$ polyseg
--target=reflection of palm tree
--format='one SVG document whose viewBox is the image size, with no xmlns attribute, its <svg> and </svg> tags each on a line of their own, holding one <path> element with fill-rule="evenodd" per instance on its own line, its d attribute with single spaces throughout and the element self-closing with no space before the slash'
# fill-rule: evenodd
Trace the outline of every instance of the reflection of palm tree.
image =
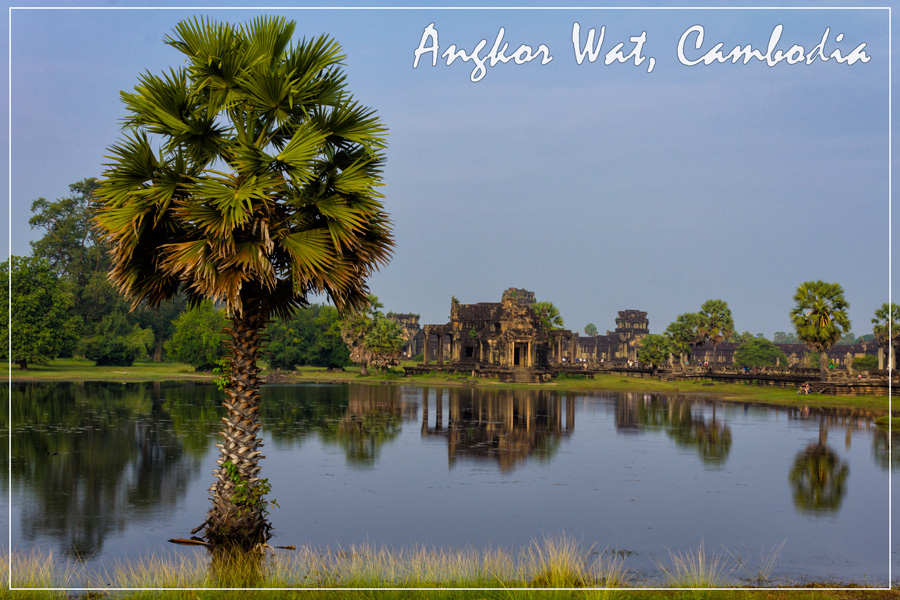
<svg viewBox="0 0 900 600">
<path fill-rule="evenodd" d="M 873 455 L 877 464 L 884 470 L 900 470 L 900 433 L 894 432 L 890 437 L 890 447 L 888 447 L 888 442 L 889 432 L 878 428 L 874 433 L 873 438 Z"/>
<path fill-rule="evenodd" d="M 845 484 L 849 473 L 849 466 L 842 461 L 835 451 L 826 446 L 827 426 L 824 413 L 820 418 L 819 438 L 817 443 L 811 444 L 797 454 L 789 474 L 789 480 L 792 484 L 795 507 L 802 512 L 817 513 L 828 512 L 833 513 L 839 510 L 846 492 Z"/>
</svg>

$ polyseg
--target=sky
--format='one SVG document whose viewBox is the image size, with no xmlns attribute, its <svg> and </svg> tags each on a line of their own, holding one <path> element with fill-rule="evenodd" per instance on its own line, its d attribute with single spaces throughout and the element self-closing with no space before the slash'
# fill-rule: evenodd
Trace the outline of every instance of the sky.
<svg viewBox="0 0 900 600">
<path fill-rule="evenodd" d="M 197 16 L 238 23 L 262 14 L 278 14 L 297 22 L 297 39 L 328 33 L 344 47 L 350 89 L 359 103 L 375 109 L 389 130 L 383 193 L 397 243 L 392 261 L 368 282 L 388 311 L 418 313 L 422 324 L 448 322 L 452 295 L 464 303 L 497 302 L 508 287 L 525 288 L 558 306 L 567 328 L 580 331 L 591 322 L 602 332 L 614 329 L 617 310 L 647 310 L 651 333 L 661 333 L 679 314 L 698 311 L 705 299 L 720 298 L 729 303 L 737 330 L 767 335 L 789 330 L 793 294 L 801 282 L 820 279 L 843 285 L 855 334 L 871 333 L 873 312 L 890 298 L 891 230 L 891 64 L 890 30 L 897 13 L 882 1 L 855 7 L 789 9 L 755 3 L 738 10 L 689 3 L 684 8 L 496 5 L 493 9 L 328 6 L 324 4 L 265 9 L 211 8 L 187 1 L 130 10 L 125 3 L 21 3 L 7 11 L 5 101 L 8 172 L 0 174 L 10 208 L 0 214 L 0 231 L 9 231 L 9 251 L 24 256 L 42 232 L 28 227 L 32 200 L 65 197 L 70 183 L 102 175 L 108 147 L 118 142 L 125 111 L 118 92 L 131 90 L 142 72 L 159 73 L 184 64 L 179 52 L 161 42 L 179 21 Z M 702 61 L 720 44 L 722 54 L 747 46 L 772 59 L 738 64 Z M 521 62 L 484 59 L 501 34 L 506 58 L 517 54 Z M 444 53 L 451 47 L 485 61 L 458 59 L 449 65 Z M 596 47 L 602 27 L 603 41 L 593 59 L 585 49 L 592 28 Z"/>
</svg>

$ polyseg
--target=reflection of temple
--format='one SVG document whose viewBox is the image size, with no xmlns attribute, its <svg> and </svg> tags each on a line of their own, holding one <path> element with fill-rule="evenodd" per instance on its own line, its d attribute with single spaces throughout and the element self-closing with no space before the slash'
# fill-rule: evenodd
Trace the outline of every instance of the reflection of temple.
<svg viewBox="0 0 900 600">
<path fill-rule="evenodd" d="M 547 459 L 554 454 L 562 438 L 570 435 L 574 430 L 574 398 L 563 396 L 544 390 L 480 390 L 476 393 L 468 388 L 422 389 L 422 437 L 442 437 L 447 439 L 449 464 L 453 465 L 457 459 L 467 459 L 496 461 L 502 471 L 509 471 L 532 455 Z"/>
<path fill-rule="evenodd" d="M 424 325 L 424 370 L 434 358 L 440 367 L 446 363 L 451 367 L 487 375 L 499 375 L 501 379 L 528 382 L 540 377 L 542 369 L 554 366 L 595 363 L 602 361 L 625 361 L 636 358 L 637 343 L 649 330 L 645 311 L 629 310 L 619 312 L 616 330 L 604 336 L 580 338 L 577 332 L 546 329 L 533 307 L 535 300 L 533 292 L 514 288 L 505 290 L 500 303 L 461 304 L 454 299 L 451 303 L 451 321 L 444 325 Z"/>
</svg>

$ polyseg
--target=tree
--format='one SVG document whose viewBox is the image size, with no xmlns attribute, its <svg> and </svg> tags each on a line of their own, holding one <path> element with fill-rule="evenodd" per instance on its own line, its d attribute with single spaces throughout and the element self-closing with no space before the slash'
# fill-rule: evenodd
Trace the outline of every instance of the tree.
<svg viewBox="0 0 900 600">
<path fill-rule="evenodd" d="M 819 367 L 822 380 L 826 380 L 828 360 L 825 352 L 838 342 L 844 332 L 850 330 L 850 323 L 847 313 L 849 305 L 844 298 L 843 288 L 837 283 L 828 283 L 819 280 L 803 282 L 797 289 L 793 299 L 796 305 L 789 313 L 797 335 L 811 351 L 819 353 Z"/>
<path fill-rule="evenodd" d="M 174 324 L 175 330 L 171 338 L 165 345 L 166 352 L 171 359 L 194 366 L 196 371 L 211 371 L 227 353 L 225 344 L 227 337 L 224 331 L 228 324 L 224 310 L 216 308 L 211 301 L 205 301 L 179 315 Z"/>
<path fill-rule="evenodd" d="M 647 334 L 640 342 L 640 348 L 638 351 L 637 357 L 640 363 L 655 365 L 657 366 L 663 364 L 668 358 L 671 352 L 670 342 L 668 338 L 662 335 L 654 334 Z"/>
<path fill-rule="evenodd" d="M 700 334 L 704 342 L 707 341 L 712 344 L 714 353 L 717 345 L 724 340 L 730 338 L 734 332 L 734 325 L 731 311 L 725 301 L 718 299 L 710 299 L 703 303 L 699 314 L 701 318 Z"/>
<path fill-rule="evenodd" d="M 734 364 L 737 366 L 762 366 L 787 365 L 788 361 L 786 355 L 769 340 L 754 338 L 744 342 L 735 350 L 734 357 Z"/>
<path fill-rule="evenodd" d="M 891 369 L 895 367 L 894 345 L 900 333 L 900 305 L 893 303 L 884 303 L 880 308 L 875 311 L 875 318 L 872 319 L 873 327 L 873 333 L 879 347 L 878 366 L 879 370 L 884 368 L 884 349 L 887 348 L 889 352 L 889 364 Z"/>
<path fill-rule="evenodd" d="M 19 365 L 20 369 L 27 369 L 29 362 L 43 363 L 58 356 L 62 348 L 73 343 L 77 338 L 78 322 L 68 314 L 72 301 L 72 295 L 66 290 L 48 262 L 43 259 L 12 256 L 11 259 L 0 264 L 0 276 L 8 287 L 9 303 L 5 301 L 0 302 L 0 335 L 5 340 L 9 339 L 11 356 L 6 353 L 7 345 L 3 344 L 3 357 Z"/>
<path fill-rule="evenodd" d="M 857 341 L 857 336 L 851 331 L 849 331 L 844 333 L 838 342 L 838 345 L 854 345 Z"/>
<path fill-rule="evenodd" d="M 666 329 L 665 334 L 670 340 L 670 351 L 674 354 L 678 353 L 682 369 L 684 366 L 684 361 L 685 355 L 691 354 L 694 347 L 702 343 L 701 327 L 702 317 L 697 313 L 685 313 L 678 316 Z"/>
<path fill-rule="evenodd" d="M 350 365 L 350 356 L 346 345 L 341 338 L 339 325 L 340 317 L 334 307 L 316 304 L 297 311 L 290 319 L 275 319 L 267 326 L 266 335 L 269 340 L 267 347 L 270 368 L 291 370 L 298 365 L 314 365 L 332 368 Z"/>
<path fill-rule="evenodd" d="M 360 375 L 367 375 L 369 366 L 381 369 L 399 364 L 400 353 L 403 342 L 403 330 L 399 323 L 393 319 L 384 316 L 381 312 L 382 305 L 375 296 L 370 296 L 368 306 L 361 310 L 357 310 L 347 315 L 340 323 L 341 335 L 349 350 L 351 360 L 360 366 Z"/>
<path fill-rule="evenodd" d="M 765 337 L 760 334 L 756 336 L 747 331 L 739 333 L 735 332 L 727 341 L 741 344 L 755 339 Z"/>
<path fill-rule="evenodd" d="M 136 325 L 130 323 L 123 313 L 117 311 L 105 316 L 93 336 L 84 339 L 81 345 L 81 353 L 88 359 L 94 361 L 97 366 L 131 366 L 136 358 L 145 357 L 153 346 L 154 338 L 153 331 L 149 329 L 143 329 Z"/>
<path fill-rule="evenodd" d="M 552 302 L 546 301 L 535 302 L 531 307 L 541 320 L 542 326 L 545 331 L 550 331 L 562 329 L 564 325 L 563 320 L 558 309 Z"/>
<path fill-rule="evenodd" d="M 598 330 L 595 324 L 589 323 L 585 326 L 584 331 L 587 336 L 598 336 Z"/>
<path fill-rule="evenodd" d="M 29 220 L 30 227 L 44 229 L 45 233 L 40 239 L 30 242 L 33 256 L 45 259 L 59 275 L 68 275 L 80 286 L 85 286 L 93 273 L 102 273 L 108 270 L 109 262 L 98 233 L 90 224 L 95 201 L 95 193 L 99 185 L 96 178 L 87 178 L 69 185 L 70 195 L 52 202 L 42 198 L 33 201 L 31 207 L 32 216 Z"/>
<path fill-rule="evenodd" d="M 799 343 L 799 340 L 794 333 L 775 332 L 773 339 L 774 344 L 792 344 Z"/>
<path fill-rule="evenodd" d="M 325 293 L 340 312 L 366 305 L 366 278 L 389 259 L 393 243 L 390 222 L 379 199 L 386 131 L 373 111 L 357 103 L 347 89 L 340 45 L 325 35 L 293 44 L 294 23 L 278 17 L 258 17 L 247 25 L 234 25 L 196 18 L 178 23 L 164 42 L 184 55 L 185 64 L 160 76 L 144 73 L 133 91 L 120 94 L 129 114 L 124 118 L 125 135 L 109 150 L 111 158 L 97 194 L 103 200 L 95 219 L 112 256 L 111 279 L 136 307 L 143 300 L 153 308 L 182 290 L 191 306 L 206 298 L 224 304 L 230 322 L 231 352 L 226 398 L 227 415 L 209 513 L 203 525 L 205 538 L 216 546 L 252 547 L 270 537 L 264 480 L 259 479 L 259 386 L 257 362 L 266 324 L 274 316 L 286 317 L 306 302 L 308 294 Z"/>
<path fill-rule="evenodd" d="M 365 345 L 370 356 L 369 365 L 379 370 L 385 369 L 399 364 L 404 339 L 402 326 L 397 321 L 379 314 L 365 337 Z"/>
</svg>

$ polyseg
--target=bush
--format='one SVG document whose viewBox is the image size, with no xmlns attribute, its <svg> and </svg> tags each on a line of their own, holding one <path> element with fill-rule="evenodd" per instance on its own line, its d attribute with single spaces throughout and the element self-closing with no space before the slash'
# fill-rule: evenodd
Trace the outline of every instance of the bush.
<svg viewBox="0 0 900 600">
<path fill-rule="evenodd" d="M 779 363 L 779 358 L 781 366 L 785 366 L 789 363 L 786 355 L 769 340 L 762 338 L 756 338 L 741 344 L 736 350 L 734 354 L 734 364 L 737 366 L 746 366 L 750 367 L 761 366 L 773 366 Z"/>
<path fill-rule="evenodd" d="M 410 359 L 411 361 L 416 362 L 422 362 L 424 359 L 424 353 L 421 352 L 416 355 Z"/>
<path fill-rule="evenodd" d="M 878 361 L 877 356 L 871 355 L 866 356 L 853 359 L 852 365 L 854 369 L 867 370 L 878 369 Z"/>
<path fill-rule="evenodd" d="M 266 331 L 269 341 L 266 348 L 270 368 L 292 370 L 299 365 L 310 365 L 331 368 L 350 366 L 349 351 L 340 336 L 339 315 L 334 307 L 314 304 L 297 311 L 288 320 L 276 319 L 269 323 Z"/>
<path fill-rule="evenodd" d="M 226 335 L 223 330 L 228 323 L 223 310 L 215 308 L 211 302 L 206 301 L 191 309 L 181 313 L 175 322 L 175 331 L 171 339 L 164 346 L 169 358 L 195 367 L 196 371 L 210 371 L 215 367 L 220 359 L 226 356 L 227 350 L 225 345 Z"/>
<path fill-rule="evenodd" d="M 146 356 L 154 341 L 154 336 L 151 329 L 142 329 L 138 326 L 129 324 L 127 318 L 121 312 L 115 312 L 104 317 L 98 328 L 97 334 L 85 339 L 81 346 L 81 353 L 88 359 L 94 361 L 97 366 L 131 366 L 135 359 Z"/>
</svg>

